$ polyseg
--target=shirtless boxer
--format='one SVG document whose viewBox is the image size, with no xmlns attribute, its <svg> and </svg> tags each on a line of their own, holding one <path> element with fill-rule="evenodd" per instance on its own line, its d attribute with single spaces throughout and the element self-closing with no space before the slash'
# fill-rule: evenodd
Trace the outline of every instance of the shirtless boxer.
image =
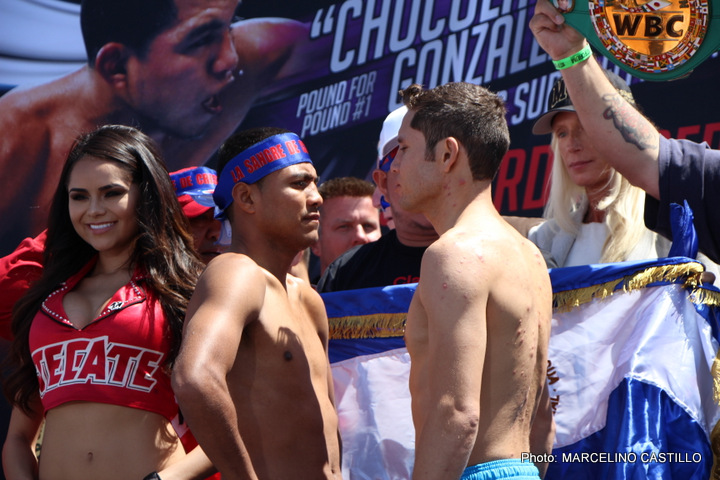
<svg viewBox="0 0 720 480">
<path fill-rule="evenodd" d="M 240 132 L 230 137 L 220 149 L 218 185 L 214 193 L 215 203 L 232 225 L 232 239 L 229 251 L 211 261 L 201 276 L 189 305 L 183 344 L 173 372 L 173 386 L 188 424 L 225 480 L 240 478 L 295 479 L 341 478 L 339 438 L 328 355 L 328 322 L 322 300 L 309 284 L 287 273 L 296 254 L 317 240 L 321 199 L 316 187 L 317 175 L 304 146 L 296 135 L 281 129 L 265 128 Z"/>
<path fill-rule="evenodd" d="M 423 255 L 419 284 L 408 311 L 405 339 L 412 362 L 409 382 L 416 439 L 413 479 L 454 479 L 539 478 L 536 466 L 521 461 L 521 454 L 531 451 L 530 431 L 544 391 L 553 294 L 544 260 L 537 248 L 500 217 L 492 202 L 491 182 L 510 143 L 504 106 L 500 98 L 482 87 L 466 83 L 451 83 L 425 91 L 415 84 L 402 92 L 408 110 L 398 135 L 399 151 L 391 167 L 398 175 L 394 188 L 396 202 L 407 211 L 424 213 L 440 236 Z M 551 437 L 552 429 L 547 426 L 545 438 Z"/>
<path fill-rule="evenodd" d="M 37 235 L 45 226 L 48 206 L 65 157 L 76 136 L 110 122 L 138 127 L 159 143 L 170 170 L 204 164 L 221 143 L 237 128 L 263 87 L 294 70 L 298 50 L 308 36 L 306 26 L 292 20 L 269 18 L 245 20 L 231 25 L 238 0 L 166 0 L 154 2 L 149 9 L 146 0 L 101 1 L 85 0 L 81 8 L 81 21 L 85 46 L 88 54 L 88 65 L 57 80 L 30 89 L 18 88 L 0 97 L 0 169 L 4 172 L 0 182 L 0 216 L 5 226 L 0 232 L 0 247 L 9 251 L 25 237 Z"/>
</svg>

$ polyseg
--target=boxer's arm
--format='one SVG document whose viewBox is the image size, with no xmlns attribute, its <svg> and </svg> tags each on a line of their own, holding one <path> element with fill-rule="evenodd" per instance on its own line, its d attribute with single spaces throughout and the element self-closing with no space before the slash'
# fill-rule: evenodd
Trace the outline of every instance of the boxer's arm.
<svg viewBox="0 0 720 480">
<path fill-rule="evenodd" d="M 417 437 L 413 480 L 445 478 L 459 478 L 466 467 L 478 434 L 480 411 L 480 399 L 487 340 L 486 311 L 488 290 L 482 278 L 474 278 L 470 285 L 460 272 L 476 271 L 476 262 L 459 254 L 459 249 L 452 251 L 448 244 L 446 250 L 430 247 L 423 257 L 421 278 L 416 291 L 427 319 L 427 335 L 426 358 L 421 359 L 426 371 L 418 373 L 426 378 L 429 386 L 426 392 L 411 392 L 425 397 L 419 404 L 422 409 L 422 424 L 418 425 L 415 417 L 416 428 L 421 428 Z"/>
<path fill-rule="evenodd" d="M 257 319 L 264 300 L 266 280 L 259 268 L 247 257 L 226 253 L 210 262 L 201 276 L 188 306 L 181 350 L 175 364 L 172 377 L 174 391 L 190 429 L 207 455 L 220 472 L 245 472 L 246 478 L 256 478 L 250 458 L 238 428 L 237 411 L 230 394 L 227 378 L 233 368 L 244 329 L 249 323 Z"/>
</svg>

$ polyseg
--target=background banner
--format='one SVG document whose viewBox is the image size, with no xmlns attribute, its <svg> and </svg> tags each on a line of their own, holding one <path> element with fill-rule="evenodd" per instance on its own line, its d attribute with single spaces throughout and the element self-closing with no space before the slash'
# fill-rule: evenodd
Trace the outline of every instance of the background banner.
<svg viewBox="0 0 720 480">
<path fill-rule="evenodd" d="M 263 86 L 254 96 L 254 101 L 237 127 L 280 126 L 296 132 L 306 144 L 322 180 L 346 174 L 366 178 L 375 162 L 377 141 L 382 121 L 387 113 L 399 105 L 398 90 L 414 82 L 430 87 L 450 81 L 467 81 L 482 84 L 498 92 L 506 99 L 512 144 L 494 184 L 494 204 L 504 215 L 539 216 L 545 203 L 545 187 L 549 173 L 549 136 L 533 136 L 530 131 L 533 122 L 545 109 L 546 97 L 557 74 L 545 53 L 537 45 L 527 25 L 535 8 L 533 0 L 349 0 L 341 2 L 310 0 L 291 5 L 277 0 L 246 0 L 236 9 L 239 18 L 284 17 L 301 21 L 307 29 L 302 43 L 304 55 L 292 74 Z M 86 58 L 78 21 L 80 6 L 72 0 L 5 0 L 0 3 L 0 93 L 13 89 L 42 85 L 82 68 Z M 715 54 L 686 78 L 668 82 L 650 82 L 631 77 L 601 56 L 603 63 L 629 81 L 639 105 L 667 136 L 708 142 L 713 148 L 720 148 L 720 96 L 715 85 L 720 72 L 720 61 Z M 37 182 L 18 187 L 19 178 L 11 173 L 0 176 L 0 191 L 19 190 L 17 195 L 6 200 L 0 232 L 0 254 L 7 254 L 26 236 L 40 232 L 45 204 L 36 202 Z M 45 166 L 32 167 L 20 154 L 4 162 L 6 173 L 19 165 L 45 172 Z M 180 155 L 165 155 L 170 171 L 188 166 Z M 213 154 L 207 154 L 204 161 L 213 167 Z M 0 155 L 7 139 L 0 136 Z M 41 219 L 31 223 L 27 219 L 33 215 Z M 253 65 L 244 65 L 246 76 Z"/>
</svg>

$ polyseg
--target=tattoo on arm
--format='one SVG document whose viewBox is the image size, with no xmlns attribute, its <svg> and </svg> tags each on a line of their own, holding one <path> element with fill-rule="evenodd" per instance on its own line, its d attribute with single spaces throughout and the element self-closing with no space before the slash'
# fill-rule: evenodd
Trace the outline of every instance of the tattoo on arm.
<svg viewBox="0 0 720 480">
<path fill-rule="evenodd" d="M 643 150 L 655 148 L 655 140 L 658 134 L 656 129 L 634 108 L 622 99 L 619 93 L 603 95 L 603 100 L 609 105 L 603 113 L 603 119 L 612 120 L 615 127 L 620 133 L 627 143 L 634 145 L 640 150 Z"/>
</svg>

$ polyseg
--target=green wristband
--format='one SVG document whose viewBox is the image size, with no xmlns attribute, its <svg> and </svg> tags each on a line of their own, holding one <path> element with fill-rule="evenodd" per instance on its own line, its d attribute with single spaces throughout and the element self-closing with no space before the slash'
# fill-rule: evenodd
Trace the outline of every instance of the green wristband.
<svg viewBox="0 0 720 480">
<path fill-rule="evenodd" d="M 581 50 L 574 54 L 562 59 L 558 60 L 553 60 L 553 64 L 554 64 L 557 70 L 562 70 L 583 62 L 592 56 L 592 51 L 588 43 Z"/>
</svg>

